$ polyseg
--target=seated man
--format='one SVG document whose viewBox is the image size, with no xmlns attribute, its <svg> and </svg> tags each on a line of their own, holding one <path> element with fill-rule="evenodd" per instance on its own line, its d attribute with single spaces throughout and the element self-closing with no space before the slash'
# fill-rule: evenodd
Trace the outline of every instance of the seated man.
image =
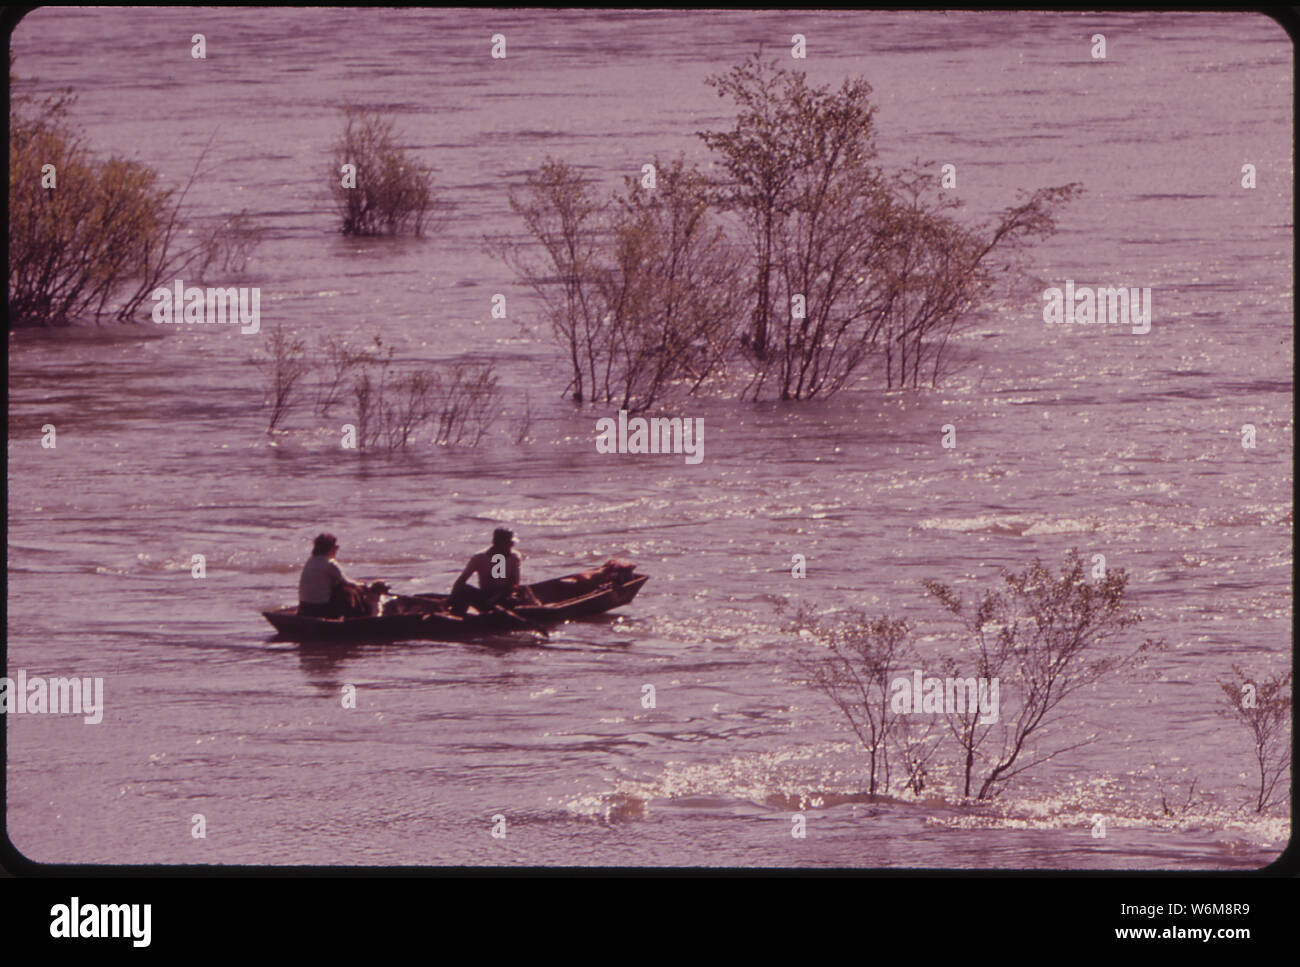
<svg viewBox="0 0 1300 967">
<path fill-rule="evenodd" d="M 369 587 L 348 580 L 334 559 L 339 546 L 334 534 L 322 533 L 315 538 L 312 555 L 304 566 L 300 577 L 298 614 L 302 616 L 326 618 L 367 616 L 372 613 L 372 599 L 387 589 L 380 581 Z"/>
<path fill-rule="evenodd" d="M 508 605 L 512 596 L 517 594 L 526 604 L 540 604 L 530 588 L 520 583 L 522 558 L 513 548 L 514 534 L 506 528 L 497 528 L 493 534 L 492 544 L 486 551 L 473 555 L 452 588 L 450 607 L 454 614 L 463 616 L 471 603 L 481 613 L 486 613 L 499 605 Z M 479 586 L 475 588 L 466 582 L 474 574 L 478 574 Z"/>
</svg>

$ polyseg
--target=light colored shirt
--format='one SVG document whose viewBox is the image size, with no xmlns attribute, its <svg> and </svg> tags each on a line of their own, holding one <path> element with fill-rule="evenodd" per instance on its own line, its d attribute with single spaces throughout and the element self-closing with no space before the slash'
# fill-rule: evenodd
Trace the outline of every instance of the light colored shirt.
<svg viewBox="0 0 1300 967">
<path fill-rule="evenodd" d="M 335 561 L 324 555 L 312 555 L 302 569 L 299 586 L 299 599 L 301 603 L 321 605 L 328 603 L 335 587 L 344 583 L 350 583 Z"/>
</svg>

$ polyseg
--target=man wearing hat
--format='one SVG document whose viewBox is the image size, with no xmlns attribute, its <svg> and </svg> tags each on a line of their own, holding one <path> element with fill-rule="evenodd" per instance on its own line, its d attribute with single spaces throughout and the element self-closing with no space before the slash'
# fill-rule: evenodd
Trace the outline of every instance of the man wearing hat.
<svg viewBox="0 0 1300 967">
<path fill-rule="evenodd" d="M 473 555 L 451 590 L 451 611 L 463 617 L 469 605 L 473 605 L 480 613 L 486 613 L 499 605 L 507 605 L 517 589 L 526 604 L 540 604 L 530 589 L 521 583 L 522 557 L 512 548 L 515 542 L 513 532 L 505 528 L 496 528 L 493 533 L 492 544 L 486 551 Z M 477 589 L 466 582 L 473 574 L 478 574 L 479 583 Z"/>
</svg>

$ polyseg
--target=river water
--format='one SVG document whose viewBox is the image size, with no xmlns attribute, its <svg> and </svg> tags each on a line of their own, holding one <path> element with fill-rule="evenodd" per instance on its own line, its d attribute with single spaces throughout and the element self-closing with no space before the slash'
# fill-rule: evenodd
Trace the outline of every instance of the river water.
<svg viewBox="0 0 1300 967">
<path fill-rule="evenodd" d="M 75 118 L 96 150 L 140 159 L 179 183 L 211 137 L 213 167 L 191 196 L 199 216 L 246 210 L 268 231 L 241 284 L 261 287 L 262 334 L 140 325 L 9 335 L 8 667 L 11 674 L 100 676 L 106 685 L 103 723 L 62 715 L 7 715 L 8 835 L 25 856 L 44 862 L 135 863 L 622 865 L 986 868 L 1251 868 L 1270 863 L 1290 838 L 1286 807 L 1254 815 L 1251 748 L 1243 730 L 1217 713 L 1231 664 L 1261 676 L 1289 667 L 1292 644 L 1293 279 L 1291 44 L 1279 26 L 1260 15 L 128 9 L 51 9 L 31 13 L 12 36 L 21 91 L 76 90 Z M 1040 300 L 997 308 L 959 342 L 966 365 L 938 390 L 890 392 L 867 386 L 804 405 L 745 404 L 725 395 L 679 406 L 705 422 L 705 460 L 595 453 L 595 419 L 611 413 L 561 400 L 563 364 L 526 289 L 480 248 L 483 235 L 519 231 L 504 194 L 548 154 L 580 163 L 611 188 L 657 154 L 707 161 L 694 131 L 728 125 L 728 107 L 703 82 L 758 47 L 788 59 L 791 34 L 806 36 L 810 79 L 830 83 L 861 73 L 873 84 L 882 159 L 956 164 L 965 216 L 976 220 L 1013 202 L 1017 190 L 1080 181 L 1087 191 L 1031 258 L 1044 281 L 1152 287 L 1151 333 L 1044 326 Z M 1096 738 L 1017 779 L 994 803 L 961 804 L 952 749 L 934 766 L 924 797 L 865 797 L 864 756 L 825 698 L 801 684 L 776 601 L 907 615 L 928 647 L 950 632 L 919 583 L 933 577 L 972 595 L 1005 568 L 1060 561 L 1071 546 L 1127 570 L 1146 621 L 1122 643 L 1162 636 L 1169 644 L 1144 675 L 1083 692 L 1038 751 Z M 444 590 L 498 522 L 516 529 L 533 580 L 628 557 L 653 577 L 635 603 L 601 621 L 563 626 L 550 639 L 305 649 L 273 640 L 259 610 L 291 602 L 312 535 L 337 532 L 345 570 L 408 590 Z M 495 360 L 511 413 L 477 449 L 422 447 L 391 457 L 338 450 L 339 422 L 299 412 L 272 442 L 252 357 L 275 325 L 314 341 L 332 332 L 365 342 L 378 332 L 403 360 Z M 356 242 L 337 235 L 323 186 L 342 101 L 389 110 L 456 210 L 437 234 L 418 240 Z M 524 443 L 514 444 L 525 396 L 533 417 Z M 494 293 L 507 295 L 508 319 L 490 317 Z M 507 59 L 488 56 L 495 33 L 507 36 Z M 1106 35 L 1106 60 L 1089 56 L 1094 33 Z M 194 33 L 205 34 L 207 59 L 191 58 Z M 1245 163 L 1256 166 L 1258 188 L 1240 186 Z M 791 576 L 792 554 L 806 555 L 807 577 Z M 206 578 L 191 576 L 192 554 L 206 556 Z M 944 424 L 956 426 L 956 448 L 939 445 Z M 43 425 L 57 427 L 57 447 L 41 447 Z"/>
</svg>

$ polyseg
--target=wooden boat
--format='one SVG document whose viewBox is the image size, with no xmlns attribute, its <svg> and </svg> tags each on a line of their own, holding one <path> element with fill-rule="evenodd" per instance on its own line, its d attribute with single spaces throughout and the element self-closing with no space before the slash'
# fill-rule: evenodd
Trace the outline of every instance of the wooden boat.
<svg viewBox="0 0 1300 967">
<path fill-rule="evenodd" d="M 600 614 L 629 603 L 650 578 L 629 569 L 612 572 L 606 567 L 598 570 L 569 575 L 530 585 L 541 605 L 521 605 L 510 608 L 523 622 L 503 612 L 478 613 L 471 608 L 462 618 L 449 611 L 449 595 L 428 593 L 412 596 L 400 596 L 386 602 L 380 615 L 353 618 L 323 618 L 298 616 L 296 606 L 261 612 L 282 638 L 297 640 L 336 640 L 343 641 L 412 639 L 459 640 L 479 635 L 553 626 L 568 620 Z"/>
</svg>

